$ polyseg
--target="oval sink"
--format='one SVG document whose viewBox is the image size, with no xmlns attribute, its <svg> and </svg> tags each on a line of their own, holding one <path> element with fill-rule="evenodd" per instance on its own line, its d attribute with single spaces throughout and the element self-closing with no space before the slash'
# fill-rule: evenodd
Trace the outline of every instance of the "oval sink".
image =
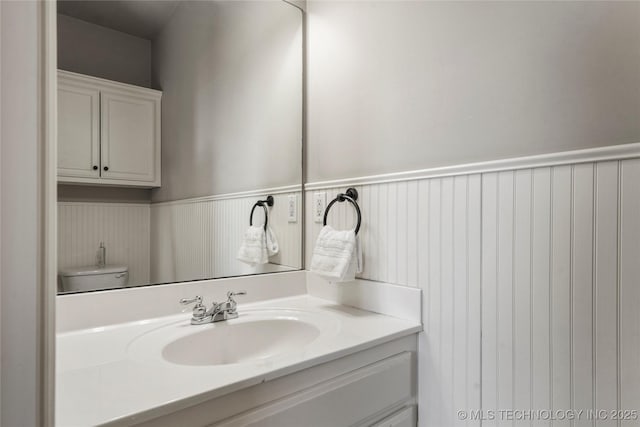
<svg viewBox="0 0 640 427">
<path fill-rule="evenodd" d="M 219 322 L 203 330 L 179 338 L 165 346 L 162 351 L 162 357 L 172 363 L 184 365 L 221 365 L 248 362 L 260 359 L 264 359 L 295 350 L 315 340 L 320 334 L 319 329 L 307 323 L 295 320 L 285 319 L 262 319 L 240 323 L 231 323 Z"/>
<path fill-rule="evenodd" d="M 185 367 L 208 367 L 257 362 L 280 356 L 291 356 L 302 351 L 320 338 L 336 335 L 339 329 L 339 324 L 335 319 L 312 312 L 286 309 L 268 309 L 264 310 L 246 310 L 240 313 L 240 318 L 203 325 L 190 325 L 187 319 L 164 324 L 133 339 L 127 347 L 128 354 L 135 360 L 145 363 L 167 363 L 181 365 Z"/>
</svg>

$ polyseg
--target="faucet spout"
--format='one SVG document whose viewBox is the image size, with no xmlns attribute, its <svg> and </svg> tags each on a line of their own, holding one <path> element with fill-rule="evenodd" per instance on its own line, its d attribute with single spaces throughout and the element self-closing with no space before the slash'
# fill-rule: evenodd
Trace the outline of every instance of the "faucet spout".
<svg viewBox="0 0 640 427">
<path fill-rule="evenodd" d="M 214 302 L 212 306 L 209 310 L 206 310 L 205 306 L 201 304 L 203 298 L 199 297 L 191 300 L 182 299 L 180 303 L 185 304 L 196 302 L 192 315 L 191 322 L 192 325 L 199 325 L 237 318 L 238 317 L 237 304 L 233 297 L 237 295 L 246 295 L 246 291 L 241 291 L 237 292 L 227 292 L 227 301 L 220 303 Z"/>
</svg>

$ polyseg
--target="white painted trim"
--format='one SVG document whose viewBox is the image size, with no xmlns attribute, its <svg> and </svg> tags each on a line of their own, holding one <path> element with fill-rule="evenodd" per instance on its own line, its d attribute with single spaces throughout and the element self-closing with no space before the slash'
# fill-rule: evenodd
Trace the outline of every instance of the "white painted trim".
<svg viewBox="0 0 640 427">
<path fill-rule="evenodd" d="M 152 206 L 174 205 L 179 204 L 200 203 L 214 201 L 233 199 L 249 197 L 262 197 L 268 195 L 283 194 L 287 193 L 300 192 L 302 189 L 302 185 L 294 185 L 253 190 L 241 192 L 221 194 L 201 197 L 190 198 L 159 202 L 152 202 Z"/>
<path fill-rule="evenodd" d="M 305 184 L 305 191 L 333 188 L 407 181 L 463 175 L 554 166 L 636 158 L 640 158 L 640 143 L 626 144 L 562 152 L 489 161 L 402 172 L 315 182 Z"/>
<path fill-rule="evenodd" d="M 421 295 L 423 291 L 418 288 L 396 285 L 386 283 L 357 279 L 351 282 L 339 283 L 331 283 L 317 274 L 306 271 L 307 293 L 313 296 L 332 301 L 338 304 L 345 305 L 394 317 L 421 323 L 422 319 Z"/>
<path fill-rule="evenodd" d="M 46 427 L 55 425 L 55 384 L 56 372 L 55 368 L 56 320 L 55 316 L 57 283 L 57 6 L 55 0 L 43 0 L 41 4 L 41 51 L 40 78 L 42 83 L 41 122 L 41 133 L 42 173 L 40 180 L 42 184 L 41 203 L 41 221 L 42 226 L 41 239 L 41 283 L 39 303 L 39 337 L 41 351 L 40 358 L 41 379 L 40 398 L 40 415 L 41 425 Z"/>
<path fill-rule="evenodd" d="M 103 178 L 100 177 L 94 178 L 76 177 L 62 176 L 58 176 L 58 184 L 94 186 L 105 187 L 133 188 L 144 189 L 158 188 L 162 185 L 156 181 L 152 182 L 136 181 L 117 179 Z"/>
<path fill-rule="evenodd" d="M 300 10 L 303 14 L 306 13 L 307 4 L 307 0 L 282 0 L 283 2 L 288 4 Z"/>
<path fill-rule="evenodd" d="M 157 90 L 135 85 L 128 84 L 105 79 L 73 72 L 62 70 L 57 70 L 57 74 L 59 78 L 70 80 L 76 84 L 81 83 L 95 89 L 96 85 L 106 89 L 118 91 L 127 94 L 135 93 L 152 97 L 159 100 L 162 95 L 162 91 Z"/>
<path fill-rule="evenodd" d="M 157 188 L 162 185 L 156 181 L 152 182 L 138 181 L 118 179 L 102 178 L 101 177 L 95 178 L 74 177 L 64 176 L 58 176 L 58 183 L 62 184 L 77 185 L 85 185 L 105 187 L 120 187 L 139 188 L 146 189 Z"/>
<path fill-rule="evenodd" d="M 74 202 L 61 201 L 56 203 L 59 206 L 97 206 L 120 207 L 150 207 L 150 203 L 138 202 L 129 203 L 125 202 Z"/>
<path fill-rule="evenodd" d="M 3 200 L 2 193 L 2 175 L 0 171 L 0 236 L 2 233 L 1 229 L 2 227 L 2 214 L 3 210 L 2 201 Z M 0 101 L 0 143 L 3 135 L 2 130 L 3 125 L 2 123 L 3 119 L 2 104 Z M 2 239 L 0 239 L 0 282 L 2 277 Z M 2 411 L 2 397 L 1 395 L 2 385 L 1 374 L 0 377 L 0 418 Z M 2 61 L 3 63 L 2 46 L 0 42 L 0 73 L 2 70 Z M 0 3 L 0 38 L 2 35 L 1 25 L 2 21 L 2 6 Z M 2 292 L 0 289 L 0 320 L 2 317 Z M 0 76 L 0 100 L 2 99 L 2 81 Z M 0 332 L 0 355 L 2 355 L 2 337 Z M 0 165 L 2 165 L 2 150 L 0 145 Z"/>
</svg>

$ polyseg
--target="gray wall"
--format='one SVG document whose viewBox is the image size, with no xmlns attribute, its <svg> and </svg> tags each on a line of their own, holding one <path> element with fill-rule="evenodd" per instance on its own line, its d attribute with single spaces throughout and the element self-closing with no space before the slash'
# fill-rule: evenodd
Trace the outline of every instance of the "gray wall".
<svg viewBox="0 0 640 427">
<path fill-rule="evenodd" d="M 418 169 L 486 160 L 640 141 L 640 2 L 334 2 L 310 1 L 308 5 L 308 182 Z"/>
<path fill-rule="evenodd" d="M 153 61 L 154 85 L 163 91 L 162 110 L 162 188 L 153 191 L 153 199 L 159 201 L 226 193 L 301 183 L 302 69 L 301 11 L 283 2 L 216 2 L 186 1 L 179 6 L 169 22 L 153 43 Z"/>
<path fill-rule="evenodd" d="M 147 40 L 60 14 L 58 14 L 58 67 L 61 69 L 150 88 L 151 80 L 151 42 Z"/>
</svg>

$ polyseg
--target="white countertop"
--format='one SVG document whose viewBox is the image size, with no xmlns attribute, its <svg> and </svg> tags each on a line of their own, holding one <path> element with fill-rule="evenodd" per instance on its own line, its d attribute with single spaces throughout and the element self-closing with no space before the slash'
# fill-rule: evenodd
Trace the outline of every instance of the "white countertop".
<svg viewBox="0 0 640 427">
<path fill-rule="evenodd" d="M 97 425 L 110 423 L 126 425 L 193 405 L 225 394 L 345 356 L 423 330 L 419 323 L 339 305 L 329 301 L 305 295 L 241 305 L 237 307 L 241 318 L 259 310 L 298 310 L 326 319 L 331 331 L 298 351 L 250 363 L 204 366 L 188 366 L 169 363 L 160 357 L 160 349 L 149 345 L 149 356 L 141 355 L 140 337 L 151 336 L 157 328 L 188 325 L 191 314 L 187 313 L 153 319 L 57 334 L 56 425 L 62 427 Z"/>
</svg>

